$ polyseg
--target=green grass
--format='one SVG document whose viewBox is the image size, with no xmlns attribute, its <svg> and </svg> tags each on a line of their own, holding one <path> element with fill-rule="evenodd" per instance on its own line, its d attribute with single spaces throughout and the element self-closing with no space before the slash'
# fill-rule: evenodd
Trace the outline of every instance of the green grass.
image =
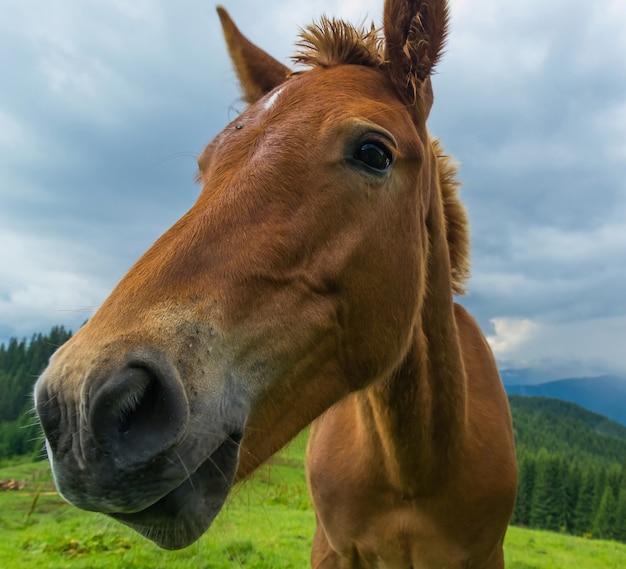
<svg viewBox="0 0 626 569">
<path fill-rule="evenodd" d="M 529 530 L 513 527 L 509 527 L 505 544 L 506 569 L 626 569 L 626 545 L 615 542 L 587 539 L 543 531 Z"/>
<path fill-rule="evenodd" d="M 0 470 L 0 479 L 17 479 L 27 482 L 27 488 L 21 491 L 0 493 L 0 567 L 15 569 L 120 569 L 124 568 L 179 569 L 192 567 L 201 569 L 264 568 L 308 568 L 314 518 L 304 479 L 303 466 L 305 439 L 300 437 L 268 467 L 260 471 L 253 482 L 237 488 L 212 527 L 197 543 L 182 551 L 170 552 L 161 550 L 132 531 L 104 516 L 80 511 L 67 504 L 55 493 L 47 463 L 15 463 Z M 626 545 L 577 538 L 551 533 L 510 528 L 506 542 L 507 569 L 626 569 Z"/>
</svg>

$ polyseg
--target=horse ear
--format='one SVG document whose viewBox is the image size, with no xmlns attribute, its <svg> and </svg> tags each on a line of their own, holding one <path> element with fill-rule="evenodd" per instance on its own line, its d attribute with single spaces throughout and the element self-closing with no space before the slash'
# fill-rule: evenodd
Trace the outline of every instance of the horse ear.
<svg viewBox="0 0 626 569">
<path fill-rule="evenodd" d="M 432 94 L 430 84 L 430 76 L 441 55 L 447 34 L 449 15 L 447 0 L 386 0 L 384 11 L 385 57 L 392 82 L 400 91 L 416 101 L 421 91 L 432 102 Z"/>
<path fill-rule="evenodd" d="M 222 26 L 229 53 L 239 80 L 245 101 L 250 104 L 254 103 L 276 87 L 284 82 L 291 73 L 290 69 L 279 62 L 245 38 L 238 29 L 225 9 L 219 6 L 217 10 Z"/>
</svg>

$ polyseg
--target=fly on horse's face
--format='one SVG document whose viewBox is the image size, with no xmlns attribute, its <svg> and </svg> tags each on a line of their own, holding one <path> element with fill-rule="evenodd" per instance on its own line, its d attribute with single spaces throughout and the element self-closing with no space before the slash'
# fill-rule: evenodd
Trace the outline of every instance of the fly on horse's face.
<svg viewBox="0 0 626 569">
<path fill-rule="evenodd" d="M 202 191 L 195 205 L 139 259 L 87 324 L 54 355 L 34 391 L 57 487 L 66 499 L 80 508 L 107 513 L 168 549 L 190 545 L 208 528 L 222 506 L 234 482 L 240 481 L 335 403 L 368 386 L 386 385 L 395 403 L 375 417 L 410 425 L 392 414 L 407 406 L 412 418 L 423 401 L 423 424 L 411 423 L 418 436 L 399 448 L 421 445 L 412 460 L 435 456 L 445 445 L 444 460 L 460 456 L 469 463 L 444 470 L 469 476 L 486 446 L 481 436 L 471 440 L 465 434 L 465 365 L 500 389 L 496 370 L 462 360 L 451 294 L 461 291 L 468 269 L 467 219 L 456 193 L 453 169 L 425 128 L 432 101 L 430 74 L 442 48 L 447 20 L 447 2 L 386 0 L 384 46 L 376 31 L 367 32 L 328 19 L 304 32 L 300 60 L 310 69 L 295 74 L 243 38 L 223 9 L 220 14 L 230 52 L 249 107 L 208 145 L 198 160 Z M 504 423 L 471 426 L 476 433 L 501 432 L 503 463 L 511 461 L 510 424 L 503 394 L 480 387 L 503 410 Z M 491 358 L 475 324 L 465 324 L 472 335 L 470 357 L 485 353 L 489 367 Z M 497 524 L 493 534 L 483 533 L 492 549 L 503 533 Z M 501 415 L 489 407 L 477 413 L 478 421 Z M 393 480 L 412 476 L 416 469 L 411 466 Z M 352 418 L 341 423 L 346 430 L 360 423 Z M 394 378 L 407 378 L 402 389 L 393 387 Z M 502 518 L 506 524 L 509 501 L 503 501 Z M 436 470 L 433 462 L 421 465 L 427 474 Z M 444 535 L 454 535 L 460 529 L 446 526 Z M 467 501 L 467 512 L 476 511 L 476 503 Z M 310 478 L 320 488 L 315 467 Z M 459 496 L 468 497 L 463 479 Z"/>
</svg>

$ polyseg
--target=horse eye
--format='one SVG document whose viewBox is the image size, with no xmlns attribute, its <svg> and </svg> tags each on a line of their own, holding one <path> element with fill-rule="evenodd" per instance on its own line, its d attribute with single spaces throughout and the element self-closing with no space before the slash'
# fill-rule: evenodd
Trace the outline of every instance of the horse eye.
<svg viewBox="0 0 626 569">
<path fill-rule="evenodd" d="M 391 153 L 386 147 L 379 143 L 375 142 L 368 142 L 361 145 L 355 153 L 354 155 L 354 159 L 362 163 L 369 168 L 379 173 L 384 173 L 388 171 L 392 165 L 393 157 Z"/>
</svg>

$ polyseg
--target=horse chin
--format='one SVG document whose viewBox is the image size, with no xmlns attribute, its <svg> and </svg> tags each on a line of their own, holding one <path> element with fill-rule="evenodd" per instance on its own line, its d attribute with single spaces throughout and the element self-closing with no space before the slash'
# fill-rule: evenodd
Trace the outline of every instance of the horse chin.
<svg viewBox="0 0 626 569">
<path fill-rule="evenodd" d="M 210 526 L 221 509 L 232 486 L 239 459 L 239 438 L 230 437 L 192 474 L 181 484 L 144 510 L 131 513 L 109 513 L 111 517 L 130 527 L 162 548 L 172 550 L 187 547 L 200 538 Z"/>
</svg>

